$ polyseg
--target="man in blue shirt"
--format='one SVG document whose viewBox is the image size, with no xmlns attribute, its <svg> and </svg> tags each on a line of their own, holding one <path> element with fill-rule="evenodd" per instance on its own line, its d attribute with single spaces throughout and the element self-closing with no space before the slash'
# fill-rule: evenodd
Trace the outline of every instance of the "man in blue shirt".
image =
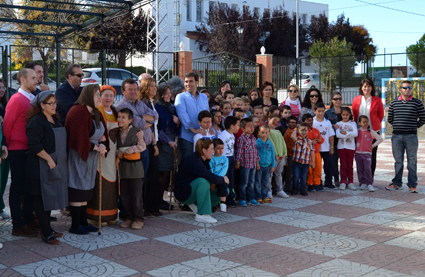
<svg viewBox="0 0 425 277">
<path fill-rule="evenodd" d="M 179 137 L 178 145 L 181 151 L 181 160 L 193 153 L 193 138 L 195 134 L 200 133 L 206 135 L 205 130 L 201 129 L 198 123 L 198 115 L 201 111 L 209 109 L 208 99 L 206 95 L 197 91 L 199 76 L 195 72 L 185 73 L 184 80 L 186 91 L 176 96 L 175 105 L 177 114 L 182 125 L 180 139 Z"/>
</svg>

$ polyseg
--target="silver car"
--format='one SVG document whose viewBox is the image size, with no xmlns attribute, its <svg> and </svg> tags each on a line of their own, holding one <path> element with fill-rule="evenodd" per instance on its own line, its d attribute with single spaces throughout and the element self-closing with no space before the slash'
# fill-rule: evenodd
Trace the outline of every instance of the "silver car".
<svg viewBox="0 0 425 277">
<path fill-rule="evenodd" d="M 17 91 L 17 90 L 19 87 L 20 86 L 17 79 L 17 75 L 19 71 L 12 71 L 10 72 L 9 73 L 9 82 L 8 87 L 12 89 L 12 91 Z M 56 90 L 56 82 L 49 78 L 48 79 L 48 83 L 49 89 L 51 92 L 55 92 Z"/>
<path fill-rule="evenodd" d="M 117 94 L 121 94 L 121 90 L 120 88 L 122 83 L 124 79 L 132 78 L 138 81 L 138 76 L 134 74 L 127 70 L 118 68 L 106 68 L 106 84 L 113 86 L 117 90 Z M 102 70 L 101 68 L 83 68 L 84 75 L 82 81 L 81 86 L 86 86 L 90 84 L 97 84 L 101 85 L 102 80 L 101 76 Z"/>
</svg>

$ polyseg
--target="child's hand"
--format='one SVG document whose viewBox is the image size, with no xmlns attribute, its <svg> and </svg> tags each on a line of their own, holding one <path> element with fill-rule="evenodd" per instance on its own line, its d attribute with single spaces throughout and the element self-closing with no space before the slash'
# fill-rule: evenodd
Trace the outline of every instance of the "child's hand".
<svg viewBox="0 0 425 277">
<path fill-rule="evenodd" d="M 140 131 L 136 133 L 136 137 L 137 136 L 139 140 L 143 140 L 144 138 L 144 134 L 142 130 L 140 130 Z"/>
<path fill-rule="evenodd" d="M 240 169 L 240 163 L 238 162 L 239 163 L 235 163 L 235 167 L 233 168 L 237 169 Z"/>
<path fill-rule="evenodd" d="M 134 154 L 133 153 L 133 152 L 131 148 L 130 148 L 126 150 L 125 150 L 123 154 L 126 155 Z"/>
<path fill-rule="evenodd" d="M 335 130 L 339 129 L 339 125 L 338 124 L 334 124 L 333 126 L 334 130 Z"/>
<path fill-rule="evenodd" d="M 346 134 L 348 133 L 344 130 L 341 130 L 340 133 L 345 135 Z"/>
<path fill-rule="evenodd" d="M 229 180 L 227 176 L 225 176 L 223 177 L 226 184 L 229 184 Z"/>
<path fill-rule="evenodd" d="M 258 161 L 257 160 L 256 170 L 260 170 L 260 166 Z"/>
<path fill-rule="evenodd" d="M 313 161 L 311 165 L 312 169 L 316 168 L 315 167 L 315 162 Z"/>
<path fill-rule="evenodd" d="M 270 170 L 270 173 L 272 173 L 276 170 L 275 169 L 273 166 Z"/>
<path fill-rule="evenodd" d="M 334 153 L 334 149 L 335 148 L 331 147 L 329 153 L 329 154 L 333 155 Z"/>
<path fill-rule="evenodd" d="M 159 149 L 157 145 L 156 145 L 152 148 L 154 148 L 154 154 L 152 155 L 157 156 L 159 155 Z"/>
<path fill-rule="evenodd" d="M 313 145 L 315 145 L 317 143 L 318 139 L 316 138 L 312 140 Z"/>
<path fill-rule="evenodd" d="M 374 147 L 375 146 L 371 145 L 370 150 L 372 151 Z"/>
<path fill-rule="evenodd" d="M 118 170 L 119 168 L 120 158 L 117 157 L 115 160 L 115 164 Z"/>
<path fill-rule="evenodd" d="M 106 138 L 104 134 L 98 141 L 98 142 L 102 142 L 106 141 Z"/>
</svg>

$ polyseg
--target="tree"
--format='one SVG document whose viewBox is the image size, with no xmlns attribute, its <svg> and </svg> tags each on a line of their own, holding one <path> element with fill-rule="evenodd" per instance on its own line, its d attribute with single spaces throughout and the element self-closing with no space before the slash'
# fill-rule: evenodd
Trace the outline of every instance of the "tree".
<svg viewBox="0 0 425 277">
<path fill-rule="evenodd" d="M 349 79 L 354 75 L 354 68 L 356 64 L 355 52 L 352 49 L 352 43 L 347 42 L 345 39 L 339 41 L 338 37 L 335 37 L 328 42 L 315 41 L 311 47 L 309 53 L 312 58 L 312 62 L 319 66 L 319 77 L 325 84 L 329 92 L 330 91 L 334 91 L 338 85 L 341 86 L 341 81 Z"/>
<path fill-rule="evenodd" d="M 308 30 L 309 38 L 310 42 L 313 42 L 317 40 L 323 40 L 321 41 L 327 42 L 331 40 L 331 37 L 328 18 L 324 13 L 322 13 L 318 15 L 319 16 L 313 15 L 311 16 L 310 25 L 308 26 Z"/>
<path fill-rule="evenodd" d="M 425 33 L 416 43 L 411 45 L 406 48 L 407 56 L 411 64 L 416 68 L 417 72 L 421 72 L 421 75 L 425 73 Z"/>
</svg>

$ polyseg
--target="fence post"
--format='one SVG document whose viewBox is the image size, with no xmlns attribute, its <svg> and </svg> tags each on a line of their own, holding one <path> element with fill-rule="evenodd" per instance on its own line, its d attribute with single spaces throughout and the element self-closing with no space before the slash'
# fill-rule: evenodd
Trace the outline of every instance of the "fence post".
<svg viewBox="0 0 425 277">
<path fill-rule="evenodd" d="M 208 90 L 209 88 L 209 63 L 206 63 L 205 74 L 205 86 Z"/>
<path fill-rule="evenodd" d="M 245 88 L 245 76 L 246 72 L 245 68 L 245 64 L 241 65 L 243 66 L 242 71 L 242 90 L 246 89 Z"/>
<path fill-rule="evenodd" d="M 55 39 L 56 37 L 56 89 L 59 87 L 60 83 L 60 75 L 61 63 L 60 58 L 61 44 L 61 40 L 60 38 L 56 36 Z M 68 76 L 65 76 L 65 80 L 66 78 Z"/>
<path fill-rule="evenodd" d="M 106 83 L 106 59 L 105 50 L 102 49 L 100 53 L 101 57 L 101 81 L 102 85 L 105 85 Z"/>
</svg>

